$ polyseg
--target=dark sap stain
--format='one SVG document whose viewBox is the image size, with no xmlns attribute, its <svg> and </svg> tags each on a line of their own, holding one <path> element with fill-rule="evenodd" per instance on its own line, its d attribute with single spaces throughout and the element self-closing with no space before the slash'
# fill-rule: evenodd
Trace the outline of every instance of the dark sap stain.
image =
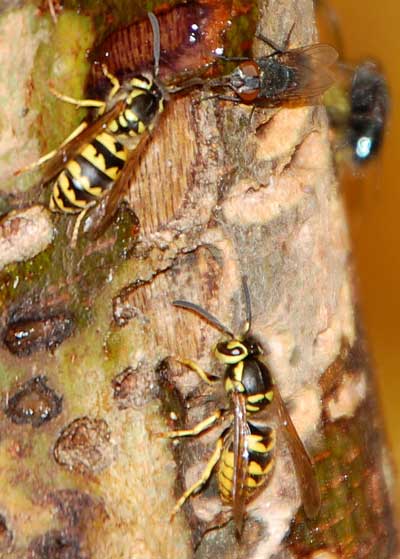
<svg viewBox="0 0 400 559">
<path fill-rule="evenodd" d="M 0 514 L 0 551 L 5 551 L 10 545 L 13 539 L 12 533 L 8 528 L 6 520 L 4 516 Z"/>
<path fill-rule="evenodd" d="M 112 379 L 113 396 L 118 408 L 122 410 L 132 407 L 137 408 L 147 404 L 150 401 L 158 396 L 159 390 L 156 378 L 155 371 L 150 367 L 146 367 L 143 363 L 140 368 L 136 369 L 128 367 Z"/>
<path fill-rule="evenodd" d="M 114 297 L 112 302 L 113 310 L 113 317 L 116 325 L 122 327 L 124 326 L 137 315 L 137 308 L 132 304 L 130 296 L 139 288 L 149 282 L 138 280 L 121 289 L 121 291 Z"/>
<path fill-rule="evenodd" d="M 58 464 L 71 470 L 86 472 L 98 473 L 110 465 L 113 460 L 113 448 L 110 441 L 111 433 L 107 423 L 101 419 L 94 419 L 87 417 L 83 417 L 75 420 L 63 429 L 54 447 L 54 458 Z"/>
<path fill-rule="evenodd" d="M 57 509 L 57 515 L 61 522 L 65 523 L 69 530 L 77 532 L 86 530 L 89 524 L 94 522 L 105 521 L 106 513 L 101 500 L 87 493 L 73 489 L 62 489 L 59 491 L 55 491 L 48 496 L 46 500 Z"/>
<path fill-rule="evenodd" d="M 15 321 L 11 320 L 6 328 L 3 338 L 4 343 L 10 352 L 18 356 L 27 356 L 39 350 L 51 350 L 55 348 L 73 333 L 74 327 L 74 322 L 72 316 L 67 314 L 56 314 L 56 315 L 44 317 L 28 317 Z"/>
<path fill-rule="evenodd" d="M 52 530 L 34 539 L 29 547 L 28 559 L 87 559 L 86 555 L 82 554 L 80 543 L 78 538 L 69 534 L 65 531 Z"/>
<path fill-rule="evenodd" d="M 132 368 L 129 367 L 120 373 L 112 380 L 113 394 L 114 399 L 117 403 L 119 409 L 125 409 L 129 407 L 132 403 L 132 396 L 136 390 L 137 380 L 137 376 Z"/>
<path fill-rule="evenodd" d="M 47 378 L 44 376 L 38 376 L 28 381 L 8 399 L 5 409 L 5 414 L 10 418 L 13 423 L 20 424 L 30 424 L 36 428 L 58 416 L 62 410 L 62 397 L 58 396 L 47 384 Z"/>
<path fill-rule="evenodd" d="M 232 0 L 218 0 L 218 2 L 212 1 L 181 3 L 171 8 L 161 6 L 156 12 L 160 30 L 161 47 L 160 78 L 164 83 L 173 83 L 189 77 L 195 72 L 197 74 L 205 72 L 214 66 L 217 61 L 215 54 L 217 50 L 223 48 L 224 36 L 231 23 Z M 130 74 L 153 70 L 153 36 L 149 19 L 145 18 L 113 32 L 94 49 L 91 56 L 93 62 L 90 84 L 91 91 L 98 95 L 108 83 L 103 74 L 101 65 L 106 64 L 109 71 L 122 79 Z"/>
</svg>

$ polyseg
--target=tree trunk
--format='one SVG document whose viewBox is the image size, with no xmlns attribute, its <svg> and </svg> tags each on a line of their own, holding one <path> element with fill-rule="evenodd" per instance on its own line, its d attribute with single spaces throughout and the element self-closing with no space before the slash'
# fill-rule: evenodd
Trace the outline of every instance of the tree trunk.
<svg viewBox="0 0 400 559">
<path fill-rule="evenodd" d="M 380 558 L 396 557 L 397 544 L 391 498 L 393 481 L 376 398 L 376 390 L 362 335 L 354 291 L 347 226 L 331 156 L 326 115 L 322 105 L 256 110 L 249 124 L 251 107 L 215 100 L 202 101 L 202 90 L 171 100 L 141 160 L 128 198 L 140 225 L 132 231 L 129 219 L 95 244 L 83 238 L 74 252 L 64 232 L 66 217 L 57 222 L 55 241 L 44 251 L 36 229 L 24 233 L 39 254 L 29 261 L 22 247 L 1 274 L 1 290 L 3 339 L 28 319 L 39 332 L 40 343 L 22 350 L 4 345 L 0 350 L 2 369 L 0 381 L 4 412 L 0 417 L 0 553 L 3 558 L 189 558 Z M 184 299 L 200 304 L 237 333 L 246 318 L 241 283 L 246 275 L 253 309 L 252 329 L 267 352 L 267 359 L 299 434 L 313 458 L 322 496 L 321 514 L 312 521 L 304 517 L 290 453 L 283 438 L 278 436 L 275 470 L 268 486 L 248 505 L 244 533 L 239 543 L 232 522 L 216 524 L 222 508 L 214 478 L 198 496 L 191 498 L 171 524 L 169 519 L 178 495 L 199 476 L 215 445 L 215 431 L 172 445 L 155 434 L 193 424 L 210 414 L 216 405 L 213 390 L 206 389 L 194 373 L 176 361 L 183 357 L 199 361 L 207 371 L 221 373 L 210 350 L 222 335 L 195 314 L 171 306 L 173 300 Z M 33 158 L 32 140 L 25 151 L 28 123 L 39 126 L 43 151 L 49 127 L 60 135 L 70 133 L 74 110 L 62 119 L 54 101 L 49 110 L 41 111 L 46 90 L 47 53 L 61 44 L 76 56 L 75 42 L 62 41 L 74 28 L 84 49 L 93 38 L 90 19 L 65 7 L 54 28 L 50 18 L 25 5 L 2 14 L 0 23 L 8 48 L 1 46 L 2 78 L 9 102 L 1 142 L 5 175 Z M 290 47 L 311 44 L 315 38 L 312 0 L 274 0 L 260 4 L 260 31 L 282 45 L 293 25 Z M 5 79 L 10 58 L 31 55 L 30 63 L 18 69 L 19 86 Z M 29 112 L 24 122 L 20 110 L 38 94 L 42 124 Z M 2 235 L 14 246 L 20 225 L 12 226 L 2 223 Z M 23 86 L 40 61 L 44 73 Z M 264 54 L 266 45 L 255 41 L 255 55 Z M 56 67 L 70 77 L 74 64 Z M 45 226 L 47 244 L 52 238 Z"/>
</svg>

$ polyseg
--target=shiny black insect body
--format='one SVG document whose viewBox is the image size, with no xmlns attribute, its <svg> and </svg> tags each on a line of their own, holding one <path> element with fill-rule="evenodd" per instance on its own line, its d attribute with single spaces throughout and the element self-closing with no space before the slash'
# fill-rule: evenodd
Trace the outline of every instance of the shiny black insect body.
<svg viewBox="0 0 400 559">
<path fill-rule="evenodd" d="M 286 103 L 292 103 L 296 104 L 313 102 L 328 88 L 332 85 L 334 79 L 329 69 L 337 59 L 337 52 L 332 46 L 324 44 L 314 44 L 299 48 L 286 50 L 278 48 L 273 42 L 262 36 L 258 37 L 274 49 L 270 55 L 257 58 L 240 57 L 236 58 L 222 57 L 223 60 L 239 62 L 238 66 L 229 74 L 220 78 L 209 81 L 209 87 L 214 88 L 224 87 L 230 89 L 234 92 L 234 96 L 218 95 L 218 98 L 238 103 L 251 104 L 255 106 L 274 106 Z"/>
<path fill-rule="evenodd" d="M 335 44 L 340 54 L 341 61 L 338 65 L 337 80 L 336 85 L 324 98 L 331 125 L 339 134 L 338 148 L 351 148 L 353 161 L 357 164 L 362 165 L 375 157 L 380 150 L 387 123 L 390 101 L 388 87 L 385 76 L 377 63 L 368 59 L 355 66 L 348 63 L 344 50 L 344 44 L 338 16 L 334 8 L 328 0 L 314 0 L 316 9 L 320 14 L 321 22 L 324 28 L 324 20 L 326 20 Z"/>
<path fill-rule="evenodd" d="M 350 114 L 348 122 L 348 141 L 352 148 L 354 160 L 358 163 L 362 163 L 368 161 L 379 151 L 385 130 L 389 105 L 389 97 L 387 85 L 385 78 L 375 63 L 369 61 L 363 63 L 356 67 L 352 81 L 350 93 Z"/>
</svg>

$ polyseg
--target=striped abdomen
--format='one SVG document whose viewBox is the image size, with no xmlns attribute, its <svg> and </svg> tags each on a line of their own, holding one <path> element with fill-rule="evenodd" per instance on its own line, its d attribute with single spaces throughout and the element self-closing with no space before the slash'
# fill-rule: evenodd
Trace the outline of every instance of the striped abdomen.
<svg viewBox="0 0 400 559">
<path fill-rule="evenodd" d="M 130 151 L 135 149 L 140 140 L 140 136 L 147 130 L 151 130 L 159 113 L 163 111 L 163 98 L 162 93 L 157 84 L 144 77 L 135 77 L 128 84 L 131 89 L 126 97 L 124 110 L 114 119 L 109 122 L 106 129 L 83 146 L 73 158 L 69 160 L 55 182 L 50 202 L 50 210 L 71 213 L 79 213 L 92 203 L 100 198 L 111 188 L 122 172 Z"/>
<path fill-rule="evenodd" d="M 65 168 L 56 179 L 50 201 L 50 210 L 55 211 L 60 211 L 68 213 L 76 213 L 82 211 L 92 202 L 102 197 L 119 176 L 125 164 L 127 157 L 127 150 L 113 135 L 106 131 L 100 134 L 94 139 L 82 148 L 78 154 L 66 164 Z"/>
<path fill-rule="evenodd" d="M 249 456 L 248 461 L 244 460 L 243 463 L 247 469 L 245 480 L 245 498 L 246 502 L 250 500 L 259 489 L 267 482 L 269 474 L 272 472 L 274 464 L 274 453 L 276 433 L 274 429 L 267 426 L 256 426 L 248 420 L 248 426 L 250 430 L 250 434 L 246 436 L 247 439 L 246 444 Z M 226 504 L 232 504 L 232 497 L 234 473 L 234 455 L 232 438 L 228 436 L 226 443 L 221 456 L 218 469 L 218 483 L 221 499 Z M 237 477 L 242 478 L 239 474 Z"/>
</svg>

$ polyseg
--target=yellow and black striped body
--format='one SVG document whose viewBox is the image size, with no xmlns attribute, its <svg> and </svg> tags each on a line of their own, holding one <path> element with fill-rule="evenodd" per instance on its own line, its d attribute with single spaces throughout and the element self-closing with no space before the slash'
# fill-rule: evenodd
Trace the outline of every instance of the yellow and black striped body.
<svg viewBox="0 0 400 559">
<path fill-rule="evenodd" d="M 120 114 L 108 122 L 106 127 L 92 139 L 88 139 L 87 143 L 82 146 L 73 157 L 66 162 L 65 167 L 58 176 L 54 184 L 50 202 L 50 210 L 68 213 L 79 213 L 104 195 L 113 185 L 122 173 L 129 154 L 138 144 L 143 133 L 152 129 L 156 121 L 156 117 L 163 111 L 164 97 L 162 90 L 156 82 L 143 76 L 137 76 L 123 84 L 112 97 L 112 103 L 124 99 L 124 107 Z M 106 105 L 106 111 L 110 108 Z"/>
<path fill-rule="evenodd" d="M 234 392 L 242 393 L 245 397 L 246 401 L 246 410 L 248 415 L 256 413 L 263 409 L 271 403 L 273 399 L 273 384 L 270 372 L 264 364 L 256 356 L 261 353 L 260 347 L 251 337 L 241 341 L 235 339 L 225 343 L 218 344 L 216 348 L 216 356 L 223 363 L 227 364 L 224 377 L 224 387 L 228 397 Z M 228 353 L 235 353 L 235 351 L 242 353 L 237 358 L 237 362 L 233 363 Z"/>
<path fill-rule="evenodd" d="M 268 426 L 259 424 L 255 425 L 251 420 L 247 420 L 249 434 L 245 436 L 244 444 L 248 453 L 248 461 L 246 461 L 246 472 L 244 485 L 245 497 L 245 502 L 250 501 L 254 496 L 256 492 L 266 484 L 273 469 L 275 461 L 274 458 L 276 435 L 275 429 Z M 220 496 L 224 504 L 231 505 L 233 501 L 234 467 L 234 451 L 232 439 L 229 435 L 225 441 L 218 468 L 218 484 Z"/>
<path fill-rule="evenodd" d="M 235 393 L 243 394 L 245 400 L 247 432 L 244 436 L 243 447 L 246 457 L 241 462 L 246 470 L 242 476 L 244 480 L 245 502 L 249 501 L 257 490 L 265 485 L 273 469 L 274 463 L 274 453 L 276 436 L 275 429 L 262 422 L 256 420 L 255 414 L 270 405 L 274 396 L 273 384 L 270 372 L 264 363 L 256 357 L 263 351 L 255 339 L 248 337 L 243 340 L 236 339 L 218 344 L 216 348 L 216 356 L 222 362 L 227 364 L 224 377 L 224 387 L 228 397 Z M 232 504 L 234 487 L 235 467 L 234 446 L 232 433 L 234 427 L 230 427 L 224 437 L 224 445 L 218 469 L 218 483 L 222 501 L 226 504 Z"/>
<path fill-rule="evenodd" d="M 276 434 L 280 426 L 284 429 L 298 480 L 305 512 L 308 518 L 315 518 L 320 509 L 321 497 L 312 462 L 294 426 L 277 387 L 273 382 L 271 373 L 263 359 L 263 348 L 250 333 L 251 321 L 250 295 L 244 279 L 243 286 L 246 303 L 247 315 L 243 334 L 236 336 L 214 316 L 200 306 L 185 300 L 173 301 L 174 306 L 195 312 L 214 326 L 229 336 L 229 340 L 218 343 L 214 349 L 215 358 L 225 367 L 223 379 L 206 371 L 192 360 L 180 359 L 181 363 L 193 370 L 205 382 L 210 385 L 222 380 L 228 404 L 221 407 L 191 428 L 173 431 L 163 435 L 169 438 L 196 436 L 223 421 L 224 429 L 216 441 L 215 448 L 198 480 L 185 490 L 175 505 L 171 518 L 179 511 L 188 498 L 198 492 L 205 485 L 216 467 L 219 492 L 222 502 L 230 507 L 238 536 L 242 533 L 247 503 L 265 488 L 273 471 L 275 462 Z"/>
</svg>

